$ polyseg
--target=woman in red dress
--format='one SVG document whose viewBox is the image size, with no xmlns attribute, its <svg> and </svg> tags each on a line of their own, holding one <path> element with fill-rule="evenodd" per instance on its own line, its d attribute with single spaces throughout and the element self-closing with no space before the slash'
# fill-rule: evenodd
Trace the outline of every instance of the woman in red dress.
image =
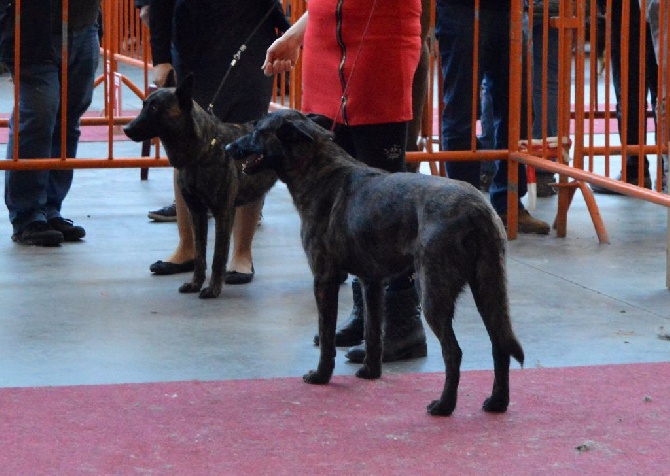
<svg viewBox="0 0 670 476">
<path fill-rule="evenodd" d="M 263 68 L 268 75 L 289 71 L 295 64 L 303 46 L 303 112 L 320 114 L 334 123 L 335 141 L 357 159 L 369 165 L 393 172 L 406 171 L 405 155 L 408 125 L 412 117 L 412 80 L 418 64 L 421 48 L 421 0 L 310 0 L 306 13 L 281 37 L 269 48 Z M 420 306 L 412 274 L 391 280 L 386 289 L 384 300 L 384 362 L 426 356 L 426 340 L 420 316 Z M 359 343 L 363 340 L 363 304 L 360 286 L 355 279 L 352 284 L 354 305 L 351 316 L 337 331 L 336 346 L 356 345 L 346 355 L 353 362 L 363 362 L 365 347 Z"/>
</svg>

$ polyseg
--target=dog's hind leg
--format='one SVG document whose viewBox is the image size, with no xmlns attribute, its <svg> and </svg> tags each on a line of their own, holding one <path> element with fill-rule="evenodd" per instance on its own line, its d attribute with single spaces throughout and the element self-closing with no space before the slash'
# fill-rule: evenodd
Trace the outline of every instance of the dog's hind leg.
<svg viewBox="0 0 670 476">
<path fill-rule="evenodd" d="M 310 371 L 302 377 L 304 381 L 311 384 L 326 384 L 330 381 L 335 365 L 335 358 L 336 354 L 335 339 L 336 326 L 338 307 L 338 296 L 340 284 L 338 279 L 333 279 L 324 281 L 320 281 L 315 278 L 314 283 L 314 293 L 318 310 L 319 326 L 320 358 L 317 369 Z"/>
<path fill-rule="evenodd" d="M 356 376 L 360 378 L 371 379 L 375 379 L 380 377 L 382 372 L 382 330 L 383 302 L 383 294 L 384 290 L 381 282 L 377 281 L 369 283 L 361 281 L 365 305 L 364 335 L 365 343 L 365 356 L 362 367 L 357 371 Z"/>
<path fill-rule="evenodd" d="M 488 412 L 506 412 L 509 402 L 509 369 L 512 356 L 523 365 L 524 355 L 523 350 L 513 331 L 510 318 L 504 256 L 502 250 L 499 255 L 478 259 L 474 278 L 470 285 L 475 302 L 491 340 L 494 365 L 494 378 L 492 394 L 484 402 L 482 408 Z M 489 250 L 496 250 L 493 246 L 489 244 Z"/>
<path fill-rule="evenodd" d="M 431 263 L 429 272 L 418 271 L 424 315 L 427 323 L 439 340 L 445 367 L 445 381 L 442 393 L 439 399 L 431 402 L 427 407 L 428 414 L 439 416 L 448 416 L 452 414 L 456 406 L 462 356 L 462 352 L 455 335 L 453 328 L 453 322 L 456 300 L 463 288 L 465 283 L 460 277 L 459 271 L 453 267 L 439 266 L 435 263 Z"/>
</svg>

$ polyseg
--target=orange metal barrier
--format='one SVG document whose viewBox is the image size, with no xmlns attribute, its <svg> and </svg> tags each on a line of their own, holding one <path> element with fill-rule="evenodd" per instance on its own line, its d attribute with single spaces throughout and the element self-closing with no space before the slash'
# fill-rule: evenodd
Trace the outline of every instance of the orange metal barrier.
<svg viewBox="0 0 670 476">
<path fill-rule="evenodd" d="M 558 143 L 572 142 L 568 160 L 547 146 L 546 133 L 534 138 L 529 145 L 519 145 L 520 137 L 532 137 L 530 127 L 533 111 L 530 105 L 524 112 L 512 107 L 509 116 L 509 150 L 479 150 L 477 146 L 474 126 L 470 151 L 440 151 L 441 74 L 436 40 L 429 34 L 431 57 L 428 93 L 421 132 L 417 140 L 420 152 L 408 152 L 408 162 L 430 162 L 432 173 L 444 175 L 444 161 L 509 159 L 508 235 L 510 239 L 516 238 L 518 213 L 517 206 L 518 164 L 558 173 L 558 206 L 555 225 L 559 237 L 567 234 L 567 215 L 574 193 L 579 189 L 584 196 L 601 242 L 607 242 L 607 233 L 598 212 L 596 200 L 586 183 L 602 186 L 639 199 L 670 207 L 670 196 L 660 192 L 663 165 L 661 157 L 668 152 L 668 121 L 659 114 L 654 134 L 645 134 L 643 123 L 654 116 L 643 100 L 636 111 L 628 110 L 627 96 L 635 93 L 647 98 L 647 90 L 642 80 L 637 92 L 630 91 L 628 51 L 631 37 L 639 37 L 640 49 L 637 55 L 641 76 L 647 71 L 644 52 L 647 45 L 648 24 L 642 20 L 639 30 L 632 29 L 628 20 L 631 8 L 640 8 L 637 0 L 604 0 L 606 11 L 604 24 L 592 20 L 587 34 L 587 19 L 597 19 L 596 0 L 561 0 L 559 14 L 554 18 L 548 14 L 548 1 L 542 14 L 544 29 L 555 28 L 559 34 Z M 131 121 L 115 107 L 119 81 L 140 99 L 149 91 L 150 73 L 148 31 L 141 23 L 130 0 L 103 0 L 105 37 L 102 52 L 104 69 L 97 86 L 104 89 L 104 103 L 99 117 L 84 117 L 81 125 L 107 125 L 108 154 L 106 159 L 76 158 L 0 161 L 0 169 L 150 167 L 168 165 L 156 144 L 152 157 L 119 157 L 115 150 L 114 128 Z M 522 71 L 521 59 L 524 54 L 530 65 L 530 46 L 523 41 L 524 16 L 522 0 L 512 0 L 512 40 L 510 56 L 510 104 L 521 104 L 522 77 L 531 75 L 528 70 Z M 621 157 L 645 153 L 655 167 L 655 190 L 650 190 L 626 183 L 627 176 Z M 659 92 L 658 111 L 670 111 L 668 51 L 667 21 L 661 24 L 658 72 L 654 81 Z M 275 105 L 300 108 L 300 62 L 290 76 L 279 78 Z M 612 46 L 618 44 L 621 50 L 622 127 L 619 132 L 616 123 L 616 101 L 612 86 L 613 80 Z M 620 2 L 624 11 L 620 37 L 612 37 L 612 2 Z M 305 11 L 305 0 L 285 0 L 284 5 L 293 22 Z M 638 115 L 640 144 L 630 142 L 625 120 L 631 115 Z M 142 76 L 139 86 L 119 72 L 121 65 L 136 68 Z M 474 79 L 472 87 L 474 123 L 481 85 Z M 534 74 L 547 75 L 546 33 L 543 42 L 544 59 L 542 71 Z M 670 13 L 667 0 L 661 0 L 660 18 L 666 18 Z M 596 58 L 598 38 L 604 38 L 604 55 Z M 522 114 L 526 116 L 529 131 L 520 131 Z M 435 21 L 435 0 L 430 0 L 431 24 Z M 650 0 L 640 0 L 643 13 Z M 543 112 L 547 102 L 547 89 L 543 93 Z M 623 170 L 622 181 L 612 178 Z M 7 121 L 0 119 L 0 127 L 7 127 Z M 479 57 L 476 46 L 472 58 Z M 529 80 L 527 94 L 531 97 Z"/>
<path fill-rule="evenodd" d="M 558 174 L 558 209 L 554 225 L 559 236 L 565 236 L 567 231 L 567 211 L 577 188 L 583 193 L 600 241 L 607 242 L 607 233 L 598 211 L 596 200 L 587 183 L 601 186 L 640 199 L 670 207 L 670 196 L 661 192 L 663 162 L 661 158 L 668 150 L 668 121 L 659 115 L 654 136 L 647 139 L 642 126 L 653 115 L 642 100 L 638 111 L 630 111 L 627 105 L 629 77 L 628 49 L 630 35 L 639 35 L 640 41 L 639 66 L 642 78 L 645 71 L 646 23 L 642 20 L 640 30 L 631 30 L 627 19 L 630 8 L 638 8 L 638 0 L 606 0 L 607 20 L 604 26 L 592 21 L 588 36 L 586 32 L 586 18 L 598 18 L 595 0 L 565 0 L 560 2 L 560 15 L 551 18 L 548 13 L 549 3 L 544 1 L 543 22 L 546 27 L 557 28 L 559 35 L 558 143 L 572 142 L 571 161 L 547 147 L 546 126 L 542 137 L 534 137 L 529 147 L 520 145 L 521 136 L 532 137 L 532 114 L 539 111 L 512 109 L 509 116 L 509 150 L 477 150 L 475 131 L 476 111 L 473 107 L 473 132 L 470 151 L 439 151 L 439 129 L 419 141 L 426 146 L 421 152 L 408 153 L 408 161 L 489 160 L 500 158 L 509 160 L 508 235 L 510 239 L 516 238 L 518 213 L 517 207 L 518 163 Z M 510 56 L 510 104 L 521 104 L 522 77 L 530 73 L 522 70 L 521 57 L 526 54 L 527 64 L 531 64 L 530 45 L 523 42 L 523 0 L 512 0 L 512 40 Z M 650 190 L 626 183 L 626 176 L 621 157 L 645 153 L 650 160 L 656 159 L 655 190 Z M 658 73 L 654 80 L 659 92 L 658 111 L 670 111 L 670 95 L 666 95 L 670 77 L 667 58 L 668 46 L 668 32 L 667 23 L 661 25 Z M 621 42 L 622 131 L 609 123 L 616 117 L 616 101 L 613 89 L 611 50 L 613 41 Z M 437 107 L 437 111 L 426 112 L 425 117 L 438 117 L 442 107 L 438 46 L 432 42 L 431 86 L 428 107 Z M 613 1 L 622 3 L 624 11 L 621 37 L 612 38 L 611 13 Z M 639 137 L 646 139 L 638 145 L 627 140 L 626 120 L 631 113 L 639 116 Z M 606 39 L 602 61 L 604 73 L 600 77 L 595 54 L 597 40 L 600 36 Z M 547 38 L 545 33 L 543 41 L 543 70 L 533 73 L 547 75 Z M 660 18 L 666 18 L 670 13 L 667 0 L 661 0 Z M 477 105 L 480 85 L 474 80 L 472 89 L 473 101 Z M 529 131 L 520 131 L 521 117 L 526 114 Z M 647 98 L 643 80 L 636 94 Z M 640 159 L 638 183 L 642 183 L 643 158 Z M 547 104 L 546 83 L 543 92 L 543 111 Z M 623 169 L 622 181 L 612 178 Z M 532 97 L 531 84 L 528 80 L 527 96 Z M 597 121 L 604 122 L 604 131 L 597 130 L 600 125 Z M 479 32 L 477 19 L 475 29 L 475 39 Z M 641 0 L 643 12 L 648 0 Z M 472 58 L 479 57 L 476 46 Z"/>
<path fill-rule="evenodd" d="M 146 146 L 137 145 L 138 156 L 123 156 L 118 153 L 118 141 L 115 136 L 119 135 L 121 126 L 131 121 L 135 117 L 124 112 L 121 106 L 121 91 L 126 90 L 137 98 L 137 104 L 153 90 L 150 81 L 151 62 L 149 29 L 139 19 L 139 11 L 135 9 L 133 0 L 102 0 L 103 34 L 101 47 L 101 62 L 102 72 L 95 82 L 97 90 L 102 90 L 102 104 L 94 102 L 81 121 L 82 129 L 91 126 L 106 126 L 106 135 L 107 153 L 105 158 L 66 157 L 64 147 L 60 158 L 19 159 L 17 146 L 13 152 L 13 160 L 0 160 L 0 170 L 33 170 L 89 168 L 147 168 L 169 165 L 167 158 L 161 155 L 158 139 L 153 142 L 153 152 Z M 298 107 L 300 99 L 299 65 L 295 72 L 276 78 L 277 86 L 273 100 L 275 105 Z M 286 12 L 291 12 L 292 22 L 304 11 L 305 1 L 284 0 Z M 20 73 L 19 50 L 21 41 L 17 41 L 14 93 L 14 105 L 18 103 Z M 67 70 L 63 68 L 63 98 L 67 93 Z M 0 117 L 0 128 L 7 128 L 10 120 Z M 121 70 L 133 72 L 134 80 Z M 21 0 L 16 0 L 16 7 L 20 12 Z M 63 25 L 67 29 L 67 16 L 64 14 Z M 69 1 L 63 0 L 65 8 Z M 20 40 L 20 30 L 16 38 Z M 64 49 L 64 58 L 68 54 Z"/>
</svg>

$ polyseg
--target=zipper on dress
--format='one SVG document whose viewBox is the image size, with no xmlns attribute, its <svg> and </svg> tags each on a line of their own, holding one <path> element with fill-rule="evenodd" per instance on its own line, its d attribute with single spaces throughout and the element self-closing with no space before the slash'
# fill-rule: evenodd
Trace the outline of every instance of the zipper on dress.
<svg viewBox="0 0 670 476">
<path fill-rule="evenodd" d="M 346 110 L 347 98 L 346 89 L 347 91 L 347 81 L 344 74 L 344 68 L 346 61 L 347 52 L 342 35 L 342 7 L 345 0 L 338 0 L 336 8 L 336 38 L 341 50 L 341 57 L 338 70 L 339 77 L 343 93 L 341 99 L 340 109 L 343 123 L 348 126 Z"/>
</svg>

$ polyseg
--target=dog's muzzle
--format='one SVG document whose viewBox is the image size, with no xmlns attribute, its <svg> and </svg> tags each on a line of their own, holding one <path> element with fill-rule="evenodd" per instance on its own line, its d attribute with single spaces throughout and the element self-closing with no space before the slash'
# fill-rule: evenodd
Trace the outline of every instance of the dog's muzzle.
<svg viewBox="0 0 670 476">
<path fill-rule="evenodd" d="M 244 160 L 242 167 L 242 171 L 247 174 L 251 175 L 258 171 L 259 171 L 263 156 L 262 151 L 257 150 L 257 148 L 249 148 L 243 144 L 247 141 L 245 136 L 235 141 L 228 144 L 225 149 L 228 154 L 235 160 Z"/>
</svg>

